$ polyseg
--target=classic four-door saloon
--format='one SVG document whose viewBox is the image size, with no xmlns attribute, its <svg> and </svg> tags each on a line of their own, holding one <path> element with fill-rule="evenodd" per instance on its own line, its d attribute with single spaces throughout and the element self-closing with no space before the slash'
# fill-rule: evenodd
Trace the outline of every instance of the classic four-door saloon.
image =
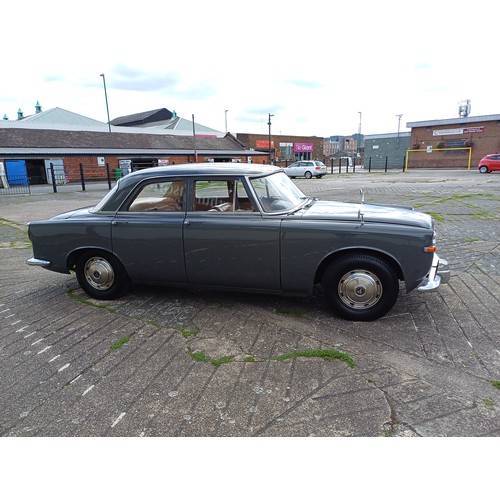
<svg viewBox="0 0 500 500">
<path fill-rule="evenodd" d="M 97 206 L 65 213 L 45 221 L 31 222 L 28 227 L 34 255 L 27 263 L 63 273 L 75 270 L 79 284 L 89 296 L 100 300 L 114 299 L 125 293 L 130 282 L 216 288 L 305 296 L 321 290 L 336 314 L 350 320 L 374 320 L 388 312 L 397 300 L 400 281 L 404 281 L 407 293 L 413 290 L 430 291 L 449 280 L 448 262 L 437 257 L 434 225 L 430 216 L 405 208 L 325 201 L 305 196 L 281 169 L 272 167 L 218 166 L 211 164 L 193 164 L 145 169 L 123 177 Z"/>
</svg>

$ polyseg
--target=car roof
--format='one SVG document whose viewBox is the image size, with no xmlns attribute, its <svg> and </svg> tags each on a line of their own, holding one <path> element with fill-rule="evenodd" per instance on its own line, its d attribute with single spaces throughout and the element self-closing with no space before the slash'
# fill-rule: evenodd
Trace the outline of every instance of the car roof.
<svg viewBox="0 0 500 500">
<path fill-rule="evenodd" d="M 272 165 L 250 165 L 238 163 L 221 163 L 217 164 L 211 163 L 190 163 L 188 164 L 177 164 L 165 166 L 148 168 L 136 171 L 128 175 L 127 178 L 142 177 L 171 176 L 223 175 L 232 175 L 259 176 L 282 170 Z"/>
<path fill-rule="evenodd" d="M 270 165 L 252 165 L 233 163 L 193 163 L 189 164 L 180 164 L 142 169 L 131 173 L 120 179 L 116 190 L 108 197 L 101 202 L 100 210 L 106 211 L 118 209 L 118 207 L 128 195 L 131 189 L 139 183 L 148 179 L 153 179 L 167 176 L 174 177 L 221 176 L 219 177 L 231 176 L 259 177 L 283 171 L 283 169 Z"/>
</svg>

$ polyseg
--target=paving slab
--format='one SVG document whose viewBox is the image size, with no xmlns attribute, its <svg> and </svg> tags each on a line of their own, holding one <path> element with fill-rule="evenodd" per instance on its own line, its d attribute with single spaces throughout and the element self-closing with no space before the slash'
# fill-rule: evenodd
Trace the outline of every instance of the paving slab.
<svg viewBox="0 0 500 500">
<path fill-rule="evenodd" d="M 402 293 L 395 307 L 386 317 L 372 323 L 348 322 L 333 316 L 320 298 L 304 299 L 139 286 L 118 301 L 102 303 L 90 299 L 80 290 L 74 277 L 52 273 L 25 265 L 32 252 L 26 236 L 26 222 L 95 203 L 107 192 L 107 186 L 92 186 L 88 191 L 62 190 L 54 195 L 47 186 L 33 187 L 31 195 L 0 195 L 0 435 L 5 436 L 486 436 L 500 436 L 500 391 L 491 382 L 500 380 L 500 334 L 497 318 L 500 302 L 500 274 L 499 269 L 500 175 L 480 175 L 472 171 L 417 171 L 408 172 L 331 174 L 320 180 L 295 180 L 304 192 L 327 200 L 358 201 L 363 188 L 366 202 L 412 205 L 435 216 L 441 254 L 450 261 L 452 272 L 450 283 L 432 294 Z M 354 361 L 354 367 L 342 360 L 297 357 L 279 361 L 279 355 L 309 349 L 330 349 L 346 354 Z"/>
</svg>

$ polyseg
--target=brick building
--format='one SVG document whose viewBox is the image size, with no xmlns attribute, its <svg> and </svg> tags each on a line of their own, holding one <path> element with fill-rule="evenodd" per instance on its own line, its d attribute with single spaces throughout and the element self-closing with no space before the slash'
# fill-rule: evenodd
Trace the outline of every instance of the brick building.
<svg viewBox="0 0 500 500">
<path fill-rule="evenodd" d="M 32 184 L 51 183 L 50 164 L 56 167 L 56 177 L 58 181 L 70 182 L 80 178 L 80 163 L 84 169 L 86 178 L 90 180 L 106 179 L 108 169 L 113 172 L 125 165 L 132 170 L 166 164 L 173 164 L 199 162 L 224 162 L 267 163 L 267 154 L 247 150 L 232 134 L 227 134 L 223 137 L 156 134 L 71 130 L 55 130 L 36 128 L 0 128 L 0 160 L 6 166 L 7 174 L 24 173 Z"/>
<path fill-rule="evenodd" d="M 483 156 L 500 151 L 500 115 L 491 115 L 471 117 L 461 117 L 450 119 L 421 121 L 407 123 L 407 127 L 411 128 L 410 149 L 408 156 L 408 168 L 468 168 L 470 163 L 470 169 L 476 168 L 478 163 Z"/>
<path fill-rule="evenodd" d="M 248 149 L 261 153 L 267 153 L 269 163 L 269 159 L 273 164 L 283 167 L 298 160 L 318 160 L 323 161 L 324 157 L 324 140 L 322 137 L 310 136 L 296 136 L 272 135 L 270 147 L 269 144 L 269 135 L 263 134 L 236 133 L 236 138 Z"/>
</svg>

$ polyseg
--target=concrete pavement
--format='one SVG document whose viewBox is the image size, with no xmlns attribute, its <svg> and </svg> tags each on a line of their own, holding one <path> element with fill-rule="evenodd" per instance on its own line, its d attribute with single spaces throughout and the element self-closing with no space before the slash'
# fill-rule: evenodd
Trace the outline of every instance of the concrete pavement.
<svg viewBox="0 0 500 500">
<path fill-rule="evenodd" d="M 303 191 L 327 200 L 359 201 L 359 189 L 364 188 L 366 202 L 412 205 L 435 216 L 439 237 L 439 253 L 450 261 L 452 272 L 451 282 L 434 294 L 402 293 L 394 309 L 385 317 L 373 323 L 351 323 L 332 316 L 321 300 L 178 290 L 170 288 L 137 287 L 119 301 L 102 303 L 89 299 L 79 288 L 74 277 L 28 267 L 24 261 L 32 255 L 24 223 L 97 202 L 107 190 L 97 186 L 84 191 L 62 189 L 56 194 L 34 186 L 31 195 L 0 196 L 0 435 L 9 436 L 500 436 L 500 391 L 495 385 L 500 379 L 500 334 L 497 321 L 500 298 L 499 255 L 500 174 L 481 175 L 474 171 L 417 171 L 413 172 L 334 174 L 319 180 L 296 180 Z M 348 355 L 355 363 L 354 367 L 341 360 L 299 356 L 280 361 L 279 355 L 332 349 Z"/>
</svg>

